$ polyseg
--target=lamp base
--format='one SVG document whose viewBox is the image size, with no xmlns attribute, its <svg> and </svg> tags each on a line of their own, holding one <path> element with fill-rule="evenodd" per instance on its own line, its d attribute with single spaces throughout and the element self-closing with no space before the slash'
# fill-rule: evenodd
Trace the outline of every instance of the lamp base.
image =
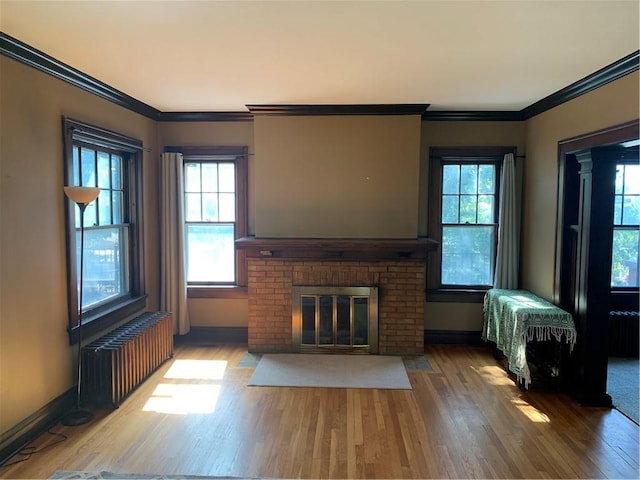
<svg viewBox="0 0 640 480">
<path fill-rule="evenodd" d="M 90 412 L 86 410 L 76 410 L 62 419 L 62 425 L 69 426 L 77 426 L 82 425 L 88 423 L 93 419 L 94 415 Z"/>
</svg>

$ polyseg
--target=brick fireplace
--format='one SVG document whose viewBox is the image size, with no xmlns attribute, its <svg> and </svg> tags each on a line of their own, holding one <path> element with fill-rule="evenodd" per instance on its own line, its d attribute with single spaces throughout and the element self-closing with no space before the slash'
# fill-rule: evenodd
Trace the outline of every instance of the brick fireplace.
<svg viewBox="0 0 640 480">
<path fill-rule="evenodd" d="M 377 351 L 381 354 L 422 354 L 424 346 L 424 299 L 427 253 L 437 247 L 431 239 L 400 240 L 356 239 L 352 240 L 330 239 L 264 239 L 246 237 L 236 241 L 238 247 L 245 252 L 248 266 L 248 351 L 253 352 L 290 352 L 297 351 L 293 343 L 292 320 L 292 288 L 300 286 L 309 287 L 378 287 L 378 340 Z"/>
</svg>

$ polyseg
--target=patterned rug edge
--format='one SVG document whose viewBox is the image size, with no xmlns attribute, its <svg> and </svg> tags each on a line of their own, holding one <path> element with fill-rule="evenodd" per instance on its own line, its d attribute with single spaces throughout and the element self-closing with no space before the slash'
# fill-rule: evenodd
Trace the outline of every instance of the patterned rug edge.
<svg viewBox="0 0 640 480">
<path fill-rule="evenodd" d="M 268 480 L 249 477 L 215 476 L 183 475 L 144 474 L 136 474 L 118 473 L 106 471 L 91 472 L 75 471 L 56 471 L 48 478 L 51 480 Z"/>
</svg>

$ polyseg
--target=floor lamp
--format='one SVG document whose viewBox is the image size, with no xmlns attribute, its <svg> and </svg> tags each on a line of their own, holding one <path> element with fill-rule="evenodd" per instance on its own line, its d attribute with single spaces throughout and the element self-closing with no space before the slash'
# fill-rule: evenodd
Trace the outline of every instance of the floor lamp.
<svg viewBox="0 0 640 480">
<path fill-rule="evenodd" d="M 82 350 L 82 330 L 83 326 L 82 317 L 83 283 L 83 272 L 84 268 L 83 264 L 84 254 L 84 213 L 87 205 L 95 200 L 98 196 L 100 189 L 95 187 L 65 186 L 64 191 L 66 195 L 69 199 L 77 204 L 80 212 L 80 262 L 79 285 L 78 314 L 78 328 L 77 365 L 77 390 L 76 407 L 75 411 L 63 418 L 62 424 L 68 426 L 76 426 L 85 424 L 89 422 L 93 419 L 93 414 L 86 410 L 81 410 L 81 388 L 82 366 L 81 356 Z"/>
</svg>

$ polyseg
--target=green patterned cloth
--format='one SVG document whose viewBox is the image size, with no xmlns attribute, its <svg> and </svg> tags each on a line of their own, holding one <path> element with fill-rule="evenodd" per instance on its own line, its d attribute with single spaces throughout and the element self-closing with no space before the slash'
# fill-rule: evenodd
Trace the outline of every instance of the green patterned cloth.
<svg viewBox="0 0 640 480">
<path fill-rule="evenodd" d="M 576 340 L 576 331 L 574 322 L 571 314 L 525 290 L 514 290 L 490 289 L 484 297 L 484 321 L 482 337 L 485 341 L 489 340 L 495 342 L 497 348 L 503 352 L 508 361 L 508 367 L 517 377 L 519 381 L 524 380 L 526 389 L 531 382 L 531 376 L 526 357 L 526 343 L 533 340 L 542 341 L 555 338 L 559 343 L 564 335 L 572 350 Z"/>
</svg>

